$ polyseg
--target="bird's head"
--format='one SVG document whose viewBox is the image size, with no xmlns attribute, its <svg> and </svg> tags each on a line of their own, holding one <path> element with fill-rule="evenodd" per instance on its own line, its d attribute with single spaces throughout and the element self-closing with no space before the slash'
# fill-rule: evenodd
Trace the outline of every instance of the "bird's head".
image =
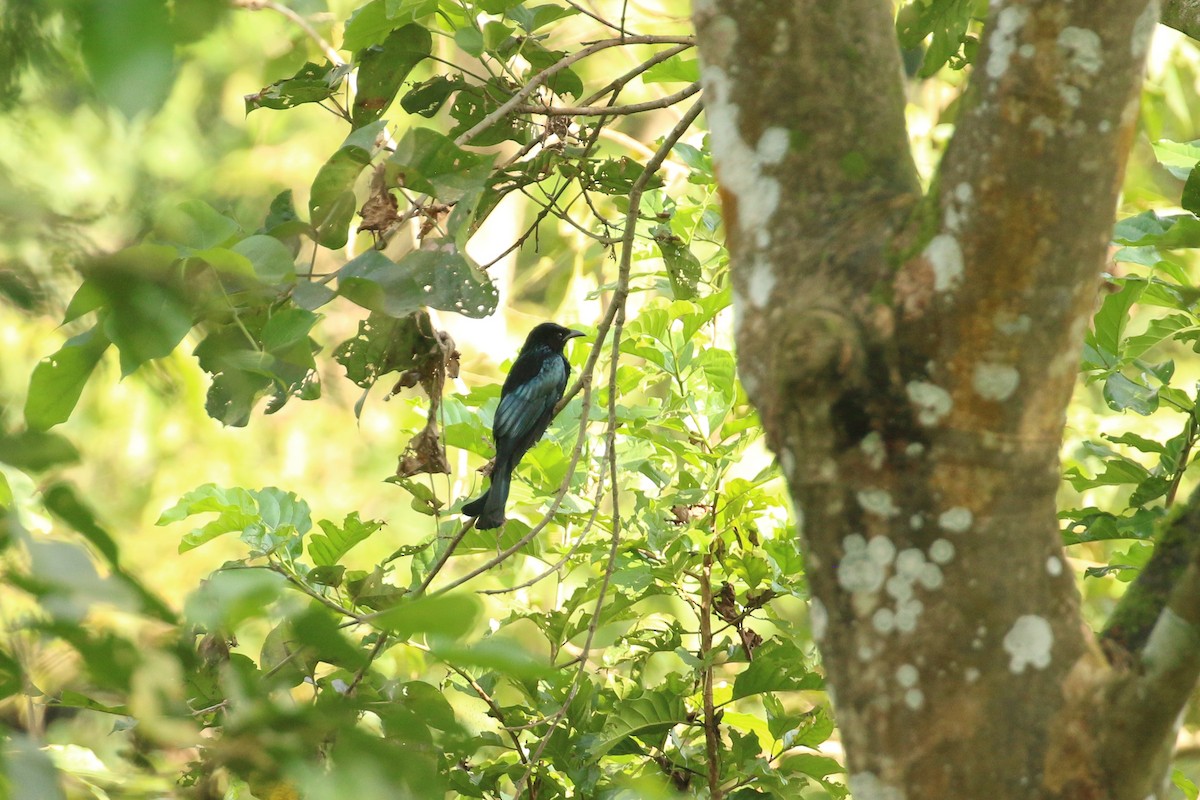
<svg viewBox="0 0 1200 800">
<path fill-rule="evenodd" d="M 561 353 L 566 343 L 572 338 L 584 336 L 583 332 L 570 329 L 552 322 L 544 322 L 532 329 L 527 338 L 522 350 L 538 346 L 544 346 Z"/>
</svg>

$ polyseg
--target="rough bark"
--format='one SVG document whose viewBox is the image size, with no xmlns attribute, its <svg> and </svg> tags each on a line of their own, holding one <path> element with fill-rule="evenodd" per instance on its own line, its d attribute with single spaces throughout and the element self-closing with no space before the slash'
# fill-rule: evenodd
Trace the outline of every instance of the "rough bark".
<svg viewBox="0 0 1200 800">
<path fill-rule="evenodd" d="M 1080 618 L 1074 583 L 1063 558 L 1054 503 L 1064 416 L 1106 253 L 1116 200 L 1135 123 L 1142 64 L 1158 6 L 1125 0 L 993 2 L 956 131 L 932 190 L 922 197 L 904 126 L 904 91 L 890 5 L 884 0 L 705 0 L 695 5 L 705 98 L 733 262 L 739 370 L 789 482 L 807 548 L 814 620 L 857 800 L 957 797 L 1144 799 L 1159 786 L 1174 719 L 1195 680 L 1193 595 L 1173 597 L 1140 661 L 1111 667 Z"/>
</svg>

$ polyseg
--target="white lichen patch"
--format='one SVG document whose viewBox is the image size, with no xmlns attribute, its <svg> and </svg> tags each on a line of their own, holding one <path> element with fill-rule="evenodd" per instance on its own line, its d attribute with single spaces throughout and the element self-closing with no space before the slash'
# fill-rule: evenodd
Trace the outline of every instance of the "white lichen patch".
<svg viewBox="0 0 1200 800">
<path fill-rule="evenodd" d="M 895 546 L 891 540 L 885 536 L 875 536 L 867 543 L 867 552 L 875 561 L 885 566 L 890 564 L 895 556 L 896 552 Z"/>
<path fill-rule="evenodd" d="M 911 710 L 918 710 L 924 705 L 924 694 L 919 688 L 911 688 L 906 691 L 904 697 L 905 703 Z"/>
<path fill-rule="evenodd" d="M 890 608 L 884 607 L 876 610 L 872 616 L 872 624 L 876 631 L 885 634 L 892 632 L 895 628 L 895 612 Z"/>
<path fill-rule="evenodd" d="M 790 449 L 784 448 L 779 454 L 779 460 L 781 468 L 786 478 L 790 479 L 794 476 L 796 463 L 794 454 Z"/>
<path fill-rule="evenodd" d="M 1008 313 L 1000 312 L 995 315 L 994 320 L 994 325 L 999 332 L 1010 336 L 1026 333 L 1031 329 L 1032 323 L 1031 319 L 1028 315 L 1022 314 L 1014 316 Z"/>
<path fill-rule="evenodd" d="M 899 512 L 889 492 L 882 489 L 868 489 L 857 492 L 857 499 L 860 506 L 868 513 L 887 518 L 895 517 Z"/>
<path fill-rule="evenodd" d="M 924 525 L 924 514 L 916 513 L 911 516 L 909 520 L 909 525 L 912 530 L 920 530 Z"/>
<path fill-rule="evenodd" d="M 886 784 L 874 772 L 864 771 L 849 774 L 847 779 L 851 794 L 855 800 L 905 800 L 905 794 L 900 788 Z"/>
<path fill-rule="evenodd" d="M 902 664 L 896 669 L 895 676 L 897 683 L 904 688 L 909 688 L 915 686 L 919 678 L 919 672 L 915 666 L 911 664 Z"/>
<path fill-rule="evenodd" d="M 965 507 L 957 506 L 947 510 L 938 516 L 938 524 L 941 529 L 955 533 L 961 533 L 967 531 L 970 527 L 973 521 L 973 516 L 971 511 Z"/>
<path fill-rule="evenodd" d="M 951 291 L 961 283 L 964 270 L 964 259 L 960 244 L 954 236 L 948 233 L 942 233 L 933 237 L 926 247 L 923 254 L 932 266 L 934 277 L 934 289 L 939 292 Z"/>
<path fill-rule="evenodd" d="M 886 581 L 885 588 L 887 594 L 897 601 L 904 602 L 911 598 L 913 594 L 913 584 L 912 580 L 904 576 L 898 575 L 893 575 Z"/>
<path fill-rule="evenodd" d="M 1018 47 L 1016 40 L 1018 33 L 1028 18 L 1029 12 L 1027 8 L 1016 6 L 1007 6 L 1002 8 L 997 16 L 995 27 L 990 40 L 991 51 L 986 66 L 987 75 L 994 80 L 1000 78 L 1007 71 L 1011 57 Z"/>
<path fill-rule="evenodd" d="M 935 384 L 924 381 L 910 381 L 906 386 L 906 394 L 917 410 L 917 417 L 920 424 L 927 426 L 935 425 L 950 412 L 953 402 L 948 392 Z"/>
<path fill-rule="evenodd" d="M 865 549 L 848 553 L 841 561 L 838 567 L 838 580 L 843 589 L 852 593 L 874 593 L 883 586 L 885 578 L 885 565 L 875 560 Z"/>
<path fill-rule="evenodd" d="M 1068 25 L 1057 36 L 1057 46 L 1072 69 L 1082 71 L 1090 75 L 1096 75 L 1103 66 L 1102 43 L 1099 35 L 1095 31 Z"/>
<path fill-rule="evenodd" d="M 1082 100 L 1082 91 L 1077 87 L 1067 84 L 1063 84 L 1058 87 L 1059 95 L 1065 105 L 1069 108 L 1074 109 L 1080 107 Z"/>
<path fill-rule="evenodd" d="M 1019 617 L 1005 636 L 1003 642 L 1004 650 L 1010 655 L 1009 670 L 1017 674 L 1023 673 L 1028 665 L 1038 669 L 1043 669 L 1050 664 L 1053 635 L 1051 626 L 1045 618 L 1035 615 L 1024 615 Z"/>
<path fill-rule="evenodd" d="M 880 433 L 876 431 L 872 431 L 865 436 L 860 442 L 860 448 L 867 460 L 868 465 L 873 469 L 880 469 L 885 461 L 886 455 L 886 448 Z"/>
<path fill-rule="evenodd" d="M 1061 559 L 1059 557 L 1051 555 L 1046 559 L 1046 570 L 1049 575 L 1057 577 L 1062 574 L 1063 566 Z"/>
<path fill-rule="evenodd" d="M 918 548 L 906 548 L 896 556 L 896 575 L 913 582 L 918 578 L 925 563 L 925 556 Z"/>
<path fill-rule="evenodd" d="M 943 538 L 939 538 L 930 545 L 929 554 L 930 559 L 934 562 L 941 565 L 945 565 L 953 559 L 955 552 L 954 545 L 948 540 Z"/>
<path fill-rule="evenodd" d="M 980 670 L 971 666 L 964 671 L 964 678 L 967 683 L 973 683 L 977 681 L 981 675 Z"/>
<path fill-rule="evenodd" d="M 973 376 L 972 385 L 976 394 L 986 400 L 997 402 L 1002 402 L 1012 396 L 1020 382 L 1020 376 L 1018 371 L 1015 367 L 1005 364 L 981 363 L 976 365 Z"/>
<path fill-rule="evenodd" d="M 775 35 L 772 45 L 772 52 L 777 56 L 785 55 L 790 50 L 790 27 L 787 20 L 782 16 L 777 19 Z"/>
<path fill-rule="evenodd" d="M 762 257 L 756 257 L 749 271 L 748 286 L 750 303 L 753 308 L 764 308 L 768 305 L 772 293 L 777 281 L 772 265 Z"/>
<path fill-rule="evenodd" d="M 895 626 L 897 631 L 906 633 L 916 630 L 918 619 L 922 612 L 924 607 L 921 601 L 914 598 L 897 604 L 895 615 Z"/>
<path fill-rule="evenodd" d="M 1039 114 L 1034 117 L 1029 123 L 1029 127 L 1032 132 L 1041 134 L 1047 137 L 1055 135 L 1056 131 L 1055 124 L 1049 117 Z"/>
<path fill-rule="evenodd" d="M 814 640 L 819 641 L 823 640 L 827 630 L 828 622 L 828 613 L 825 606 L 819 598 L 814 597 L 810 599 L 810 622 L 812 633 Z"/>
<path fill-rule="evenodd" d="M 721 165 L 722 187 L 736 197 L 738 227 L 747 240 L 759 245 L 758 230 L 770 228 L 771 219 L 779 208 L 781 193 L 780 181 L 771 176 L 769 168 L 780 163 L 790 149 L 790 135 L 787 129 L 776 126 L 763 131 L 756 142 L 752 144 L 743 139 L 739 124 L 740 108 L 734 100 L 735 88 L 729 74 L 720 66 L 705 64 L 702 71 L 707 116 L 714 154 Z M 773 265 L 767 260 L 763 250 L 759 248 L 750 274 L 747 298 L 754 308 L 763 308 L 768 302 L 776 281 Z"/>
<path fill-rule="evenodd" d="M 941 569 L 935 564 L 931 562 L 926 562 L 923 566 L 917 578 L 918 582 L 926 589 L 932 591 L 941 587 L 944 580 Z"/>
</svg>

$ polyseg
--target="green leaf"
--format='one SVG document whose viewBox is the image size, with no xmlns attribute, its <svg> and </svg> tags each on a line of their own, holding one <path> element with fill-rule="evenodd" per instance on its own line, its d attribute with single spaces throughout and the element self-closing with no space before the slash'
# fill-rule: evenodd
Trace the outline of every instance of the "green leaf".
<svg viewBox="0 0 1200 800">
<path fill-rule="evenodd" d="M 428 194 L 448 203 L 457 202 L 466 195 L 481 191 L 489 177 L 494 156 L 470 153 L 459 148 L 451 139 L 436 131 L 426 128 L 411 128 L 404 136 L 387 162 L 387 174 L 401 185 L 416 191 Z"/>
<path fill-rule="evenodd" d="M 1109 407 L 1117 411 L 1130 410 L 1147 417 L 1159 407 L 1159 390 L 1128 378 L 1120 373 L 1112 373 L 1105 382 L 1102 394 Z"/>
<path fill-rule="evenodd" d="M 401 98 L 401 106 L 408 114 L 416 114 L 429 118 L 434 116 L 443 106 L 451 94 L 461 88 L 464 84 L 462 76 L 456 74 L 451 76 L 437 75 L 417 84 Z"/>
<path fill-rule="evenodd" d="M 511 96 L 511 89 L 495 78 L 482 85 L 464 85 L 456 95 L 449 114 L 457 122 L 447 134 L 454 139 L 479 124 Z M 529 125 L 516 115 L 506 115 L 475 135 L 470 144 L 477 147 L 485 147 L 509 140 L 522 144 L 529 138 Z"/>
<path fill-rule="evenodd" d="M 494 635 L 469 645 L 454 642 L 438 641 L 431 644 L 430 649 L 433 655 L 447 663 L 462 667 L 472 667 L 493 671 L 506 676 L 522 679 L 533 679 L 544 678 L 553 673 L 553 669 L 535 655 L 526 644 L 511 638 Z"/>
<path fill-rule="evenodd" d="M 457 44 L 463 51 L 478 59 L 484 52 L 484 39 L 482 31 L 476 28 L 468 26 L 457 29 L 454 35 L 454 39 Z"/>
<path fill-rule="evenodd" d="M 393 27 L 388 15 L 385 0 L 372 0 L 351 13 L 343 29 L 343 49 L 357 51 L 378 44 L 384 40 Z"/>
<path fill-rule="evenodd" d="M 1153 245 L 1164 249 L 1200 247 L 1200 219 L 1191 213 L 1163 217 L 1152 211 L 1147 211 L 1138 215 L 1119 221 L 1114 228 L 1113 241 L 1119 244 L 1131 246 L 1140 246 Z"/>
<path fill-rule="evenodd" d="M 1185 210 L 1195 214 L 1200 211 L 1200 172 L 1194 166 L 1187 178 L 1182 194 L 1180 204 Z"/>
<path fill-rule="evenodd" d="M 298 343 L 307 343 L 309 339 L 308 333 L 320 318 L 316 313 L 300 308 L 286 308 L 272 315 L 263 328 L 261 336 L 261 341 L 264 348 L 273 352 L 283 351 Z"/>
<path fill-rule="evenodd" d="M 58 482 L 47 488 L 42 494 L 43 502 L 47 510 L 67 523 L 86 538 L 101 554 L 109 564 L 114 566 L 118 564 L 119 556 L 118 547 L 108 532 L 97 523 L 93 512 L 79 497 L 69 484 Z"/>
<path fill-rule="evenodd" d="M 188 200 L 164 212 L 156 224 L 156 235 L 161 241 L 179 245 L 187 251 L 208 249 L 224 245 L 239 232 L 239 224 L 232 219 L 219 213 L 203 200 Z"/>
<path fill-rule="evenodd" d="M 279 598 L 286 588 L 286 579 L 281 574 L 261 569 L 225 569 L 215 573 L 185 600 L 185 615 L 187 619 L 209 631 L 235 631 L 238 625 L 247 620 L 266 617 L 270 606 Z"/>
<path fill-rule="evenodd" d="M 1129 317 L 1129 309 L 1141 296 L 1147 285 L 1141 281 L 1126 281 L 1119 291 L 1107 295 L 1094 318 L 1093 329 L 1088 335 L 1087 339 L 1106 359 L 1107 366 L 1116 366 L 1107 362 L 1122 356 L 1124 340 L 1124 333 Z"/>
<path fill-rule="evenodd" d="M 507 16 L 514 21 L 527 33 L 532 33 L 537 30 L 559 20 L 580 13 L 577 8 L 562 5 L 546 4 L 528 8 L 521 4 L 517 4 L 507 11 Z"/>
<path fill-rule="evenodd" d="M 386 12 L 388 17 L 393 23 L 398 25 L 419 20 L 434 14 L 438 11 L 438 0 L 386 0 Z"/>
<path fill-rule="evenodd" d="M 399 262 L 393 262 L 379 251 L 369 250 L 344 266 L 339 273 L 338 294 L 365 308 L 394 317 L 408 316 L 424 306 L 457 312 L 469 317 L 480 318 L 487 316 L 495 310 L 498 296 L 495 286 L 481 271 L 455 250 L 422 250 L 410 252 Z"/>
<path fill-rule="evenodd" d="M 1200 161 L 1200 141 L 1186 142 L 1177 142 L 1167 139 L 1162 139 L 1152 143 L 1153 150 L 1158 161 L 1177 178 L 1183 180 L 1188 178 L 1191 173 Z"/>
<path fill-rule="evenodd" d="M 765 692 L 812 690 L 820 689 L 825 685 L 821 675 L 806 668 L 803 654 L 793 645 L 777 641 L 768 641 L 755 651 L 753 661 L 735 679 L 732 696 L 734 700 Z"/>
<path fill-rule="evenodd" d="M 77 403 L 84 387 L 110 342 L 97 327 L 93 328 L 68 340 L 55 354 L 41 360 L 33 370 L 24 410 L 26 424 L 31 428 L 44 431 L 67 420 Z"/>
<path fill-rule="evenodd" d="M 432 39 L 430 33 L 421 25 L 409 24 L 391 32 L 382 43 L 365 49 L 357 54 L 356 61 L 358 65 L 357 92 L 352 109 L 352 125 L 357 128 L 380 119 L 409 73 L 417 64 L 432 52 Z"/>
<path fill-rule="evenodd" d="M 693 83 L 699 80 L 699 63 L 697 57 L 684 58 L 682 54 L 677 54 L 651 67 L 642 74 L 643 83 L 653 83 L 680 82 Z"/>
<path fill-rule="evenodd" d="M 919 46 L 932 33 L 932 39 L 918 73 L 919 77 L 930 77 L 949 61 L 957 56 L 967 40 L 966 34 L 973 10 L 973 0 L 915 0 L 900 10 L 897 16 L 897 32 L 903 49 L 912 49 Z M 954 68 L 961 68 L 962 64 L 956 64 Z"/>
<path fill-rule="evenodd" d="M 154 112 L 166 101 L 175 77 L 174 42 L 166 0 L 123 0 L 119 4 L 101 0 L 82 0 L 75 6 L 79 23 L 80 50 L 84 63 L 101 98 L 130 119 L 144 112 Z"/>
<path fill-rule="evenodd" d="M 1082 491 L 1100 486 L 1131 484 L 1140 484 L 1150 476 L 1148 470 L 1144 467 L 1131 460 L 1118 457 L 1109 460 L 1104 463 L 1104 471 L 1093 478 L 1087 478 L 1074 467 L 1067 471 L 1065 477 L 1069 480 L 1076 491 Z"/>
<path fill-rule="evenodd" d="M 48 754 L 29 738 L 19 734 L 13 734 L 0 743 L 0 766 L 4 770 L 0 774 L 5 780 L 0 783 L 0 789 L 5 783 L 10 787 L 18 787 L 23 796 L 45 800 L 67 800 L 59 781 L 60 777 Z"/>
<path fill-rule="evenodd" d="M 1200 792 L 1196 784 L 1190 779 L 1178 768 L 1173 768 L 1171 778 L 1173 785 L 1177 787 L 1184 794 L 1185 800 L 1196 800 Z"/>
<path fill-rule="evenodd" d="M 378 520 L 361 521 L 358 512 L 353 512 L 346 516 L 340 527 L 328 520 L 320 520 L 318 523 L 324 533 L 313 534 L 308 540 L 308 553 L 314 564 L 320 566 L 334 566 L 355 546 L 368 538 L 382 527 L 384 523 Z"/>
<path fill-rule="evenodd" d="M 1068 521 L 1068 526 L 1061 532 L 1064 545 L 1071 545 L 1083 542 L 1119 539 L 1150 539 L 1155 535 L 1158 523 L 1163 513 L 1162 508 L 1141 508 L 1136 510 L 1130 516 L 1120 516 L 1091 507 L 1082 509 L 1068 510 L 1060 513 L 1060 518 Z"/>
<path fill-rule="evenodd" d="M 328 62 L 321 66 L 308 62 L 293 76 L 276 82 L 244 98 L 246 114 L 258 108 L 266 108 L 284 110 L 303 104 L 320 102 L 330 98 L 339 91 L 342 81 L 352 68 L 350 64 L 334 65 Z M 350 45 L 346 45 L 348 49 L 354 49 Z"/>
<path fill-rule="evenodd" d="M 251 264 L 257 277 L 264 283 L 272 285 L 295 281 L 296 273 L 292 254 L 280 240 L 272 236 L 264 235 L 252 235 L 238 242 L 232 247 L 233 251 L 245 257 Z"/>
<path fill-rule="evenodd" d="M 56 466 L 77 463 L 80 459 L 80 454 L 71 442 L 59 434 L 33 430 L 26 430 L 21 432 L 0 434 L 0 461 L 29 472 L 40 472 Z"/>
<path fill-rule="evenodd" d="M 681 239 L 671 233 L 669 227 L 659 226 L 652 230 L 652 236 L 661 253 L 671 285 L 673 296 L 678 299 L 690 299 L 696 296 L 696 289 L 701 276 L 701 263 Z"/>
<path fill-rule="evenodd" d="M 182 268 L 172 247 L 142 244 L 94 260 L 81 267 L 85 279 L 102 298 L 107 313 L 102 313 L 100 323 L 104 336 L 118 347 L 123 377 L 129 375 L 144 362 L 169 355 L 193 326 L 193 314 L 189 304 L 200 300 L 189 294 L 182 280 Z"/>
<path fill-rule="evenodd" d="M 482 611 L 482 606 L 475 595 L 466 593 L 452 593 L 432 596 L 425 596 L 403 601 L 394 607 L 372 617 L 373 624 L 392 633 L 399 641 L 405 641 L 419 635 L 450 640 L 461 639 L 474 630 Z"/>
<path fill-rule="evenodd" d="M 322 167 L 313 182 L 310 200 L 310 218 L 320 244 L 331 249 L 337 249 L 346 245 L 350 223 L 357 208 L 357 201 L 353 189 L 359 175 L 370 162 L 375 140 L 384 127 L 384 121 L 378 121 L 359 128 L 349 135 L 344 143 Z"/>
<path fill-rule="evenodd" d="M 614 707 L 601 733 L 587 751 L 590 758 L 598 759 L 631 736 L 646 737 L 664 734 L 671 728 L 688 721 L 683 697 L 671 690 L 644 693 L 619 702 Z"/>
<path fill-rule="evenodd" d="M 366 320 L 360 321 L 357 334 L 337 347 L 334 353 L 334 359 L 346 369 L 346 377 L 365 390 L 371 388 L 379 378 L 386 374 L 408 370 L 416 365 L 415 355 L 418 350 L 426 350 L 434 345 L 427 316 L 421 319 L 420 312 L 396 319 L 380 312 L 372 312 Z"/>
</svg>

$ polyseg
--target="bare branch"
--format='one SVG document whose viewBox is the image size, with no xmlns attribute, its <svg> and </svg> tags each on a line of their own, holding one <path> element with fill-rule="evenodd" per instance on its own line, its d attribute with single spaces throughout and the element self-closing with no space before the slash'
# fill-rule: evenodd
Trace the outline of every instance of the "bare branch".
<svg viewBox="0 0 1200 800">
<path fill-rule="evenodd" d="M 670 107 L 700 91 L 700 83 L 693 83 L 681 91 L 653 100 L 621 106 L 552 106 L 520 105 L 513 110 L 517 113 L 525 113 L 549 116 L 618 116 L 636 114 L 651 110 Z"/>
<path fill-rule="evenodd" d="M 1177 30 L 1194 39 L 1200 40 L 1200 0 L 1165 0 L 1162 7 L 1161 20 L 1162 24 Z"/>
<path fill-rule="evenodd" d="M 564 58 L 535 75 L 508 100 L 470 129 L 459 135 L 453 142 L 460 147 L 468 143 L 481 133 L 512 112 L 517 107 L 521 105 L 547 80 L 558 72 L 585 58 L 612 47 L 636 44 L 694 44 L 694 37 L 672 36 L 638 36 L 604 40 L 592 44 Z"/>
</svg>

